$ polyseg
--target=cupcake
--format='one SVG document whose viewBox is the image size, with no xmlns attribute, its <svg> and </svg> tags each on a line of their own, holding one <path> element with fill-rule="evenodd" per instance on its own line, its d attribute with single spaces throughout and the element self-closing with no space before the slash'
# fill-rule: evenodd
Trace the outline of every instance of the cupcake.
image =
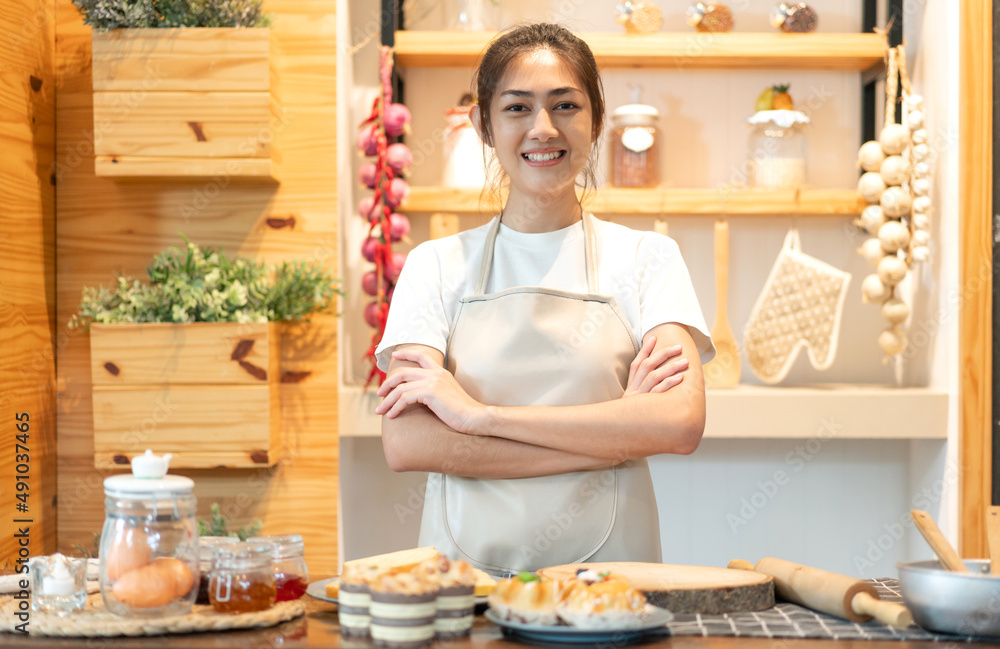
<svg viewBox="0 0 1000 649">
<path fill-rule="evenodd" d="M 436 602 L 441 580 L 431 571 L 425 571 L 420 566 L 409 572 L 381 574 L 371 582 L 370 625 L 371 636 L 377 646 L 388 647 L 395 649 L 411 649 L 429 644 L 433 641 L 435 632 Z"/>
<path fill-rule="evenodd" d="M 437 562 L 436 567 L 440 575 L 440 588 L 437 598 L 437 609 L 435 621 L 435 632 L 437 637 L 444 639 L 463 637 L 469 635 L 473 624 L 475 603 L 475 591 L 477 576 L 472 566 L 463 560 L 450 560 L 442 555 Z"/>
<path fill-rule="evenodd" d="M 338 614 L 342 636 L 346 637 L 367 638 L 370 634 L 370 608 L 371 594 L 370 586 L 377 573 L 373 567 L 361 565 L 345 565 L 340 580 L 338 594 Z"/>
<path fill-rule="evenodd" d="M 655 609 L 647 603 L 646 597 L 623 578 L 609 573 L 596 573 L 590 570 L 581 570 L 575 579 L 567 580 L 562 598 L 556 607 L 556 612 L 559 618 L 571 626 L 587 629 L 604 629 L 608 628 L 625 629 L 639 627 Z"/>
<path fill-rule="evenodd" d="M 532 573 L 522 572 L 517 576 L 502 580 L 497 583 L 488 600 L 490 607 L 500 619 L 538 625 L 558 625 L 558 617 L 556 613 L 556 606 L 560 598 L 561 590 L 561 582 L 545 577 L 540 577 Z"/>
</svg>

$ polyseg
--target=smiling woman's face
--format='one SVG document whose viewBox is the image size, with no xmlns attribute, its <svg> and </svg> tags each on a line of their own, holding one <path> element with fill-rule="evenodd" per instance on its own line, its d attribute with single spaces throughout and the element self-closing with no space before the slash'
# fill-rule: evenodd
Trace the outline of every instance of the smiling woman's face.
<svg viewBox="0 0 1000 649">
<path fill-rule="evenodd" d="M 586 164 L 594 138 L 592 128 L 592 112 L 589 99 L 574 71 L 549 49 L 539 49 L 513 60 L 501 80 L 491 106 L 492 143 L 499 162 L 509 177 L 512 191 L 517 191 L 542 198 L 546 195 L 560 194 L 570 188 L 575 188 L 575 179 Z"/>
</svg>

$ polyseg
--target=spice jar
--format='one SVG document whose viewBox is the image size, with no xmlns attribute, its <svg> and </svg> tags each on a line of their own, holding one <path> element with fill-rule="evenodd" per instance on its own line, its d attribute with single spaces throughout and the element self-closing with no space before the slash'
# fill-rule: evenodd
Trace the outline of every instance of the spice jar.
<svg viewBox="0 0 1000 649">
<path fill-rule="evenodd" d="M 100 586 L 102 597 L 108 610 L 122 616 L 163 616 L 188 613 L 196 597 L 199 577 L 198 532 L 195 518 L 196 500 L 193 494 L 193 481 L 189 478 L 166 474 L 170 458 L 169 454 L 160 457 L 147 450 L 144 455 L 137 456 L 131 461 L 132 475 L 111 476 L 104 480 L 106 513 L 99 550 Z"/>
<path fill-rule="evenodd" d="M 657 124 L 659 113 L 654 107 L 638 103 L 637 95 L 634 103 L 621 106 L 612 112 L 612 130 L 610 142 L 611 154 L 611 185 L 617 187 L 652 187 L 659 184 L 658 161 L 658 137 Z"/>
<path fill-rule="evenodd" d="M 209 584 L 214 562 L 214 554 L 217 547 L 235 544 L 240 542 L 238 537 L 210 536 L 199 538 L 199 557 L 200 579 L 197 598 L 195 604 L 206 605 L 210 604 L 209 593 Z"/>
<path fill-rule="evenodd" d="M 803 112 L 788 110 L 770 110 L 758 112 L 747 121 L 753 128 L 749 138 L 748 149 L 749 186 L 764 188 L 797 188 L 805 184 L 806 176 L 806 139 L 802 128 L 809 123 L 809 118 Z"/>
<path fill-rule="evenodd" d="M 214 610 L 225 613 L 242 613 L 266 610 L 275 604 L 276 594 L 275 579 L 272 563 L 272 544 L 243 542 L 229 545 L 216 546 L 212 573 L 209 584 L 209 598 Z"/>
<path fill-rule="evenodd" d="M 275 535 L 249 538 L 247 542 L 260 543 L 270 543 L 274 547 L 272 556 L 275 581 L 277 602 L 299 599 L 304 595 L 308 584 L 308 571 L 304 557 L 304 543 L 301 535 Z"/>
</svg>

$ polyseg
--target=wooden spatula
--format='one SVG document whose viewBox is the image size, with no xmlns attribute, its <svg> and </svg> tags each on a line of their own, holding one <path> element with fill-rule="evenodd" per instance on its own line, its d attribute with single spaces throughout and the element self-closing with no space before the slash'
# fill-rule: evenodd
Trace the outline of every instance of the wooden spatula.
<svg viewBox="0 0 1000 649">
<path fill-rule="evenodd" d="M 931 547 L 944 567 L 949 571 L 968 573 L 969 571 L 953 547 L 941 531 L 933 519 L 927 512 L 919 510 L 911 510 L 911 514 L 918 529 Z"/>
<path fill-rule="evenodd" d="M 714 249 L 716 292 L 716 312 L 711 334 L 716 350 L 716 357 L 704 367 L 704 374 L 707 386 L 713 388 L 731 388 L 736 386 L 740 379 L 740 353 L 732 330 L 729 324 L 727 314 L 728 256 L 729 243 L 728 234 L 728 222 L 724 219 L 720 219 L 715 222 L 714 239 Z"/>
<path fill-rule="evenodd" d="M 1000 507 L 996 506 L 988 506 L 986 526 L 990 558 L 990 564 L 991 574 L 996 575 L 1000 575 Z"/>
</svg>

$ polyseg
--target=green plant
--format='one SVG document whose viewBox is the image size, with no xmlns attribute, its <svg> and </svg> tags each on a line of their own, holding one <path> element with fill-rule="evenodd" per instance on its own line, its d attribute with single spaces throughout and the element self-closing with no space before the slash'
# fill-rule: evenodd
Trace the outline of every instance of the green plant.
<svg viewBox="0 0 1000 649">
<path fill-rule="evenodd" d="M 87 548 L 81 544 L 77 543 L 72 546 L 79 554 L 81 556 L 85 558 L 95 558 L 99 557 L 100 539 L 101 541 L 102 531 L 93 532 L 92 544 L 93 548 Z"/>
<path fill-rule="evenodd" d="M 221 249 L 202 248 L 186 239 L 186 248 L 182 250 L 172 247 L 154 257 L 148 269 L 149 283 L 145 284 L 123 275 L 119 275 L 114 291 L 104 287 L 84 287 L 79 311 L 69 322 L 70 329 L 86 329 L 90 323 L 195 322 L 259 322 L 307 319 L 310 314 L 331 309 L 340 290 L 337 281 L 317 262 L 291 261 L 270 268 L 259 262 L 239 258 L 229 259 Z"/>
<path fill-rule="evenodd" d="M 198 531 L 200 537 L 209 536 L 232 536 L 237 537 L 242 541 L 246 541 L 246 539 L 258 535 L 262 528 L 262 521 L 254 519 L 249 527 L 243 527 L 238 530 L 232 532 L 228 530 L 228 521 L 221 513 L 219 504 L 214 502 L 211 506 L 211 518 L 208 523 L 202 519 L 197 519 Z"/>
<path fill-rule="evenodd" d="M 85 23 L 100 31 L 131 28 L 212 27 L 267 27 L 270 23 L 270 15 L 261 12 L 262 0 L 72 0 L 83 15 Z"/>
</svg>

